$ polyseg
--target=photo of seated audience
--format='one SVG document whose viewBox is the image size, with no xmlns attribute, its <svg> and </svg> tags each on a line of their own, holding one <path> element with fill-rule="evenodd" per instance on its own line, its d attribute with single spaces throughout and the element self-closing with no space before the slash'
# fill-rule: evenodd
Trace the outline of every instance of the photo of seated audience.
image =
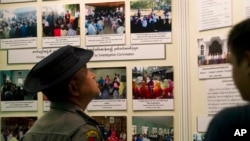
<svg viewBox="0 0 250 141">
<path fill-rule="evenodd" d="M 125 6 L 124 2 L 109 2 L 105 3 L 90 3 L 86 4 L 86 7 L 87 11 L 85 14 L 85 25 L 86 35 L 92 35 L 111 34 L 124 34 L 125 32 Z"/>
<path fill-rule="evenodd" d="M 78 4 L 72 4 L 68 5 L 61 5 L 42 7 L 42 23 L 43 33 L 43 37 L 52 37 L 69 36 L 73 36 L 80 35 L 80 5 Z"/>
<path fill-rule="evenodd" d="M 37 9 L 34 7 L 24 7 L 20 8 L 15 8 L 17 9 L 11 8 L 6 8 L 8 9 L 1 8 L 0 11 L 0 39 L 22 38 L 33 37 L 37 37 L 37 15 L 36 17 Z"/>
<path fill-rule="evenodd" d="M 148 67 L 134 67 L 132 71 L 132 78 L 133 76 L 132 85 L 132 89 L 133 99 L 173 99 L 174 97 L 173 89 L 174 89 L 173 71 L 173 67 L 171 66 L 150 66 Z"/>
<path fill-rule="evenodd" d="M 37 100 L 37 93 L 32 93 L 25 91 L 23 87 L 24 81 L 27 75 L 28 71 L 24 70 L 11 70 L 9 71 L 0 71 L 0 85 L 1 101 L 16 101 L 33 100 Z"/>
<path fill-rule="evenodd" d="M 1 141 L 23 141 L 24 134 L 30 129 L 37 119 L 37 117 L 2 117 L 1 120 Z"/>
<path fill-rule="evenodd" d="M 98 99 L 126 99 L 127 92 L 126 91 L 126 69 L 123 67 L 119 67 L 115 68 L 91 68 L 90 70 L 96 74 L 96 80 L 99 86 L 100 92 L 101 92 L 98 97 L 95 98 Z"/>
<path fill-rule="evenodd" d="M 130 2 L 130 6 L 131 10 L 130 15 L 131 33 L 142 33 L 161 32 L 171 32 L 172 23 L 171 8 L 171 2 L 170 0 L 152 1 L 145 1 L 135 0 L 137 1 L 132 1 Z"/>
</svg>

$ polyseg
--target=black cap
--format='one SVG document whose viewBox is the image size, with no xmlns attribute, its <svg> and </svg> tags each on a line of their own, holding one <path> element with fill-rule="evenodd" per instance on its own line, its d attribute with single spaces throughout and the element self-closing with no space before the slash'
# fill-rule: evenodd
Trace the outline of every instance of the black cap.
<svg viewBox="0 0 250 141">
<path fill-rule="evenodd" d="M 66 79 L 73 75 L 76 72 L 90 60 L 93 55 L 93 51 L 84 49 L 83 48 L 75 47 L 68 45 L 69 46 L 62 47 L 57 50 L 39 62 L 32 68 L 27 77 L 24 84 L 24 89 L 29 92 L 37 92 L 43 90 L 61 82 Z"/>
</svg>

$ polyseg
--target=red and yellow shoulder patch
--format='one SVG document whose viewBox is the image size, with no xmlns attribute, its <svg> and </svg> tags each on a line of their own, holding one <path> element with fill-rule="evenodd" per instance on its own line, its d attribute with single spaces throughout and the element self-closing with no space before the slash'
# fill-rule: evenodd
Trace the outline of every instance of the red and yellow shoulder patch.
<svg viewBox="0 0 250 141">
<path fill-rule="evenodd" d="M 88 139 L 88 141 L 100 141 L 100 137 L 97 131 L 92 129 L 92 130 L 87 131 L 86 134 L 86 135 Z"/>
</svg>

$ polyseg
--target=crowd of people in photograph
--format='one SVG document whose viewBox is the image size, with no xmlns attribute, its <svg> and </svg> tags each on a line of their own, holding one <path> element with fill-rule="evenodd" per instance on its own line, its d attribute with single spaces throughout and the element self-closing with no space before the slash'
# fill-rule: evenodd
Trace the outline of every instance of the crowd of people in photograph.
<svg viewBox="0 0 250 141">
<path fill-rule="evenodd" d="M 86 15 L 85 20 L 86 35 L 90 35 L 107 34 L 121 34 L 125 33 L 125 16 L 123 12 L 119 10 L 109 9 L 110 8 L 102 9 L 98 9 L 98 8 L 94 10 L 88 15 Z M 103 31 L 105 30 L 106 32 Z"/>
<path fill-rule="evenodd" d="M 99 86 L 101 93 L 99 97 L 96 98 L 99 99 L 122 99 L 126 98 L 126 90 L 124 82 L 121 81 L 121 78 L 119 73 L 115 73 L 115 75 L 113 79 L 108 75 L 104 76 L 106 77 L 104 78 L 101 76 L 98 81 Z"/>
<path fill-rule="evenodd" d="M 36 16 L 14 16 L 12 17 L 0 19 L 0 39 L 18 38 L 33 37 L 37 37 L 37 20 Z"/>
<path fill-rule="evenodd" d="M 80 35 L 80 29 L 79 25 L 80 11 L 77 8 L 72 15 L 67 9 L 65 13 L 59 13 L 55 11 L 50 12 L 46 15 L 47 14 L 43 13 L 42 18 L 43 36 L 45 37 L 52 36 L 56 37 L 57 36 L 71 36 Z"/>
<path fill-rule="evenodd" d="M 133 80 L 132 83 L 132 87 L 133 99 L 171 99 L 174 97 L 173 94 L 173 87 L 174 89 L 173 81 L 170 79 L 164 79 L 163 81 L 157 80 L 155 80 L 151 77 L 146 77 L 142 79 L 144 80 L 139 80 L 139 83 L 137 80 Z"/>
<path fill-rule="evenodd" d="M 153 9 L 152 10 L 149 14 L 142 15 L 140 10 L 139 8 L 137 12 L 135 15 L 131 16 L 131 21 L 130 19 L 131 27 L 131 33 L 137 33 L 154 32 L 158 32 L 171 31 L 171 15 L 169 10 L 165 10 L 162 15 L 157 15 Z"/>
<path fill-rule="evenodd" d="M 229 54 L 227 53 L 210 53 L 207 55 L 198 55 L 198 63 L 199 67 L 201 65 L 207 65 L 218 64 L 229 63 L 228 58 Z"/>
<path fill-rule="evenodd" d="M 1 131 L 1 141 L 22 141 L 25 133 L 28 131 L 28 127 L 17 127 L 19 126 L 12 128 L 2 128 Z"/>
</svg>

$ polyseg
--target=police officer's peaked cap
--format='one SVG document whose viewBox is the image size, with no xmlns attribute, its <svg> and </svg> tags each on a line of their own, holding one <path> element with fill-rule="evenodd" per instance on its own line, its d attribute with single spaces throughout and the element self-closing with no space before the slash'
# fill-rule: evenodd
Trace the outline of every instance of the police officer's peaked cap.
<svg viewBox="0 0 250 141">
<path fill-rule="evenodd" d="M 76 72 L 90 60 L 93 55 L 93 53 L 91 50 L 87 50 L 82 48 L 70 46 L 69 45 L 67 46 L 61 47 L 57 50 L 39 62 L 32 68 L 27 77 L 24 84 L 24 89 L 29 92 L 37 92 L 43 90 L 61 82 L 66 79 L 73 75 Z"/>
</svg>

